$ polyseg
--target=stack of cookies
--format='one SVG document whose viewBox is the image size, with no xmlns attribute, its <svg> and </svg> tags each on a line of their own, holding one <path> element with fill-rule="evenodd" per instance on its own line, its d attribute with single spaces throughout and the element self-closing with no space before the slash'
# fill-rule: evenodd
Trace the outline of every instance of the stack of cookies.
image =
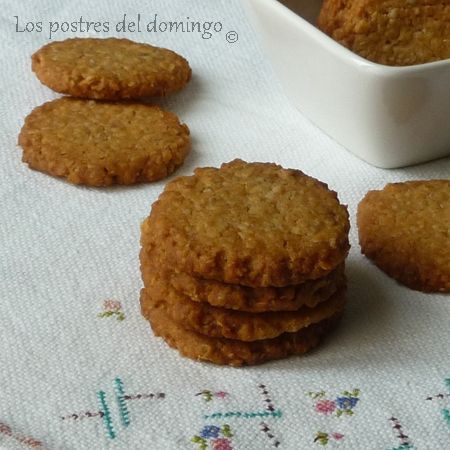
<svg viewBox="0 0 450 450">
<path fill-rule="evenodd" d="M 349 224 L 347 208 L 339 203 L 337 195 L 324 184 L 297 170 L 289 170 L 270 163 L 252 163 L 236 160 L 217 168 L 200 168 L 191 176 L 178 178 L 167 184 L 164 191 L 153 205 L 151 213 L 142 225 L 140 261 L 144 287 L 141 292 L 141 310 L 145 318 L 149 320 L 155 334 L 164 338 L 169 345 L 178 349 L 184 356 L 213 363 L 235 365 L 254 364 L 305 352 L 316 346 L 327 332 L 337 323 L 344 310 L 346 285 L 344 264 L 349 248 L 348 236 Z"/>
<path fill-rule="evenodd" d="M 351 1 L 333 0 L 324 0 L 321 9 L 318 19 L 318 27 L 338 42 L 363 57 L 377 63 L 395 66 L 403 66 L 426 63 L 450 58 L 450 2 L 446 0 L 355 0 Z"/>
<path fill-rule="evenodd" d="M 94 186 L 106 186 L 114 184 L 129 184 L 158 180 L 169 175 L 182 164 L 190 149 L 189 128 L 178 120 L 177 116 L 156 106 L 138 102 L 120 102 L 145 96 L 161 96 L 182 89 L 191 78 L 191 70 L 188 63 L 184 58 L 170 50 L 130 41 L 126 39 L 80 39 L 76 38 L 48 44 L 32 55 L 32 67 L 40 81 L 57 92 L 72 96 L 54 100 L 36 108 L 28 115 L 19 136 L 19 144 L 23 149 L 23 160 L 30 168 L 63 178 L 73 183 Z"/>
</svg>

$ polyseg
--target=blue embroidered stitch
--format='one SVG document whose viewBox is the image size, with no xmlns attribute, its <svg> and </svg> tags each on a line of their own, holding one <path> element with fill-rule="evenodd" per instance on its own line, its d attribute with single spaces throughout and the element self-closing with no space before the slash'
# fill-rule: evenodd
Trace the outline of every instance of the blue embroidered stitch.
<svg viewBox="0 0 450 450">
<path fill-rule="evenodd" d="M 105 428 L 107 437 L 113 439 L 117 436 L 118 430 L 113 426 L 113 422 L 110 410 L 106 400 L 106 392 L 102 390 L 95 393 L 100 404 L 100 409 L 97 411 L 87 411 L 79 413 L 74 413 L 60 417 L 62 421 L 71 420 L 76 421 L 88 418 L 101 418 Z M 122 426 L 127 428 L 130 424 L 130 415 L 128 407 L 128 401 L 139 399 L 165 399 L 166 395 L 165 393 L 150 393 L 129 395 L 129 394 L 125 395 L 123 382 L 120 377 L 116 377 L 113 384 L 115 393 L 116 403 L 118 407 L 118 412 Z"/>
<path fill-rule="evenodd" d="M 219 427 L 212 425 L 206 425 L 202 430 L 200 433 L 200 437 L 208 439 L 212 438 L 216 438 L 218 437 L 221 430 L 220 427 Z"/>
<path fill-rule="evenodd" d="M 100 391 L 96 393 L 100 403 L 100 409 L 103 414 L 103 421 L 107 435 L 110 439 L 114 439 L 116 436 L 114 430 L 110 413 L 109 408 L 106 402 L 106 394 L 104 391 Z"/>
<path fill-rule="evenodd" d="M 449 425 L 450 427 L 450 411 L 447 409 L 443 409 L 442 412 L 445 422 L 446 420 L 447 425 Z"/>
<path fill-rule="evenodd" d="M 398 447 L 389 449 L 390 450 L 412 450 L 413 448 L 414 447 L 409 444 L 403 444 Z"/>
<path fill-rule="evenodd" d="M 283 415 L 280 409 L 278 409 L 274 411 L 246 412 L 239 412 L 241 411 L 231 412 L 221 413 L 221 412 L 210 414 L 212 415 L 205 415 L 203 419 L 216 419 L 233 417 L 242 418 L 257 418 L 270 417 L 279 418 Z"/>
<path fill-rule="evenodd" d="M 114 381 L 115 392 L 121 421 L 124 427 L 128 427 L 130 423 L 129 414 L 124 394 L 123 381 L 117 376 Z"/>
</svg>

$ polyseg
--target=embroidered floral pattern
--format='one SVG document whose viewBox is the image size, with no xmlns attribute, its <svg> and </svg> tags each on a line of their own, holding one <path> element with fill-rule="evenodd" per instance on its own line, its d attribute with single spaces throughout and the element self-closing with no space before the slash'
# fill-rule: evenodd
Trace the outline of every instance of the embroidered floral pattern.
<svg viewBox="0 0 450 450">
<path fill-rule="evenodd" d="M 213 449 L 216 450 L 232 450 L 231 444 L 229 439 L 221 438 L 220 438 L 213 441 Z"/>
<path fill-rule="evenodd" d="M 196 444 L 198 444 L 198 450 L 207 450 L 208 448 L 214 450 L 233 450 L 231 438 L 233 437 L 230 426 L 226 424 L 221 427 L 214 425 L 205 425 L 202 429 L 199 434 L 192 437 L 191 441 Z"/>
<path fill-rule="evenodd" d="M 204 427 L 200 433 L 200 437 L 208 439 L 212 438 L 216 438 L 218 437 L 221 430 L 218 426 L 208 425 Z"/>
<path fill-rule="evenodd" d="M 315 408 L 316 412 L 323 414 L 328 415 L 332 414 L 336 409 L 336 403 L 333 401 L 325 399 L 326 400 L 318 400 L 316 403 Z"/>
<path fill-rule="evenodd" d="M 225 411 L 209 413 L 203 416 L 204 420 L 212 420 L 216 422 L 222 419 L 228 420 L 233 419 L 241 420 L 244 419 L 259 419 L 263 418 L 267 419 L 274 418 L 278 419 L 282 417 L 282 412 L 274 406 L 271 396 L 267 387 L 263 384 L 259 384 L 258 387 L 262 397 L 264 408 L 258 411 Z M 232 450 L 232 444 L 231 440 L 232 434 L 229 425 L 225 425 L 221 428 L 216 425 L 205 425 L 202 429 L 199 434 L 194 436 L 191 441 L 197 444 L 199 450 L 205 450 L 209 449 L 218 450 Z M 266 422 L 260 422 L 260 429 L 273 447 L 279 448 L 281 443 L 269 426 Z M 211 402 L 215 398 L 226 399 L 230 394 L 224 391 L 214 392 L 210 390 L 204 390 L 196 394 L 196 396 L 201 396 L 205 402 Z"/>
<path fill-rule="evenodd" d="M 327 394 L 323 391 L 317 392 L 309 392 L 308 395 L 315 400 L 314 408 L 317 413 L 325 415 L 330 415 L 335 414 L 339 417 L 343 415 L 354 415 L 354 409 L 360 400 L 359 396 L 361 391 L 358 388 L 351 391 L 343 391 L 341 395 L 332 400 L 328 398 L 325 398 Z"/>
<path fill-rule="evenodd" d="M 353 410 L 359 401 L 359 390 L 356 389 L 351 392 L 344 391 L 343 396 L 336 399 L 337 408 L 336 414 L 339 416 L 343 414 L 352 415 L 354 414 Z"/>
<path fill-rule="evenodd" d="M 196 396 L 201 396 L 205 402 L 209 402 L 213 400 L 215 398 L 224 399 L 230 395 L 226 392 L 222 391 L 215 392 L 208 390 L 204 390 L 196 394 Z"/>
<path fill-rule="evenodd" d="M 122 306 L 120 302 L 118 301 L 107 299 L 109 300 L 104 300 L 103 305 L 103 310 L 102 312 L 98 314 L 98 317 L 102 318 L 115 316 L 117 321 L 122 321 L 125 319 L 125 315 L 123 311 L 122 310 Z"/>
<path fill-rule="evenodd" d="M 323 432 L 317 432 L 315 437 L 314 442 L 324 446 L 328 445 L 329 442 L 333 440 L 336 441 L 340 441 L 344 439 L 344 435 L 340 433 L 336 432 L 329 433 Z"/>
</svg>

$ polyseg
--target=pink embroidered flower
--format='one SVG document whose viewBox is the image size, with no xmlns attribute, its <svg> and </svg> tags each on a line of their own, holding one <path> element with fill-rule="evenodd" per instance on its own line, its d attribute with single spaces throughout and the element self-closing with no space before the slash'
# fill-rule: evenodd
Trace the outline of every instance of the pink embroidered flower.
<svg viewBox="0 0 450 450">
<path fill-rule="evenodd" d="M 104 310 L 109 311 L 117 311 L 121 310 L 121 304 L 119 301 L 111 300 L 104 300 L 104 305 L 103 303 Z"/>
<path fill-rule="evenodd" d="M 334 433 L 331 433 L 331 435 L 334 439 L 338 441 L 344 438 L 344 435 L 341 434 L 336 432 L 332 432 Z"/>
<path fill-rule="evenodd" d="M 228 393 L 223 391 L 220 391 L 215 393 L 215 396 L 223 399 L 224 398 L 228 396 Z"/>
<path fill-rule="evenodd" d="M 223 438 L 219 438 L 212 441 L 213 445 L 213 450 L 233 450 L 231 446 L 231 443 L 229 439 Z"/>
<path fill-rule="evenodd" d="M 319 413 L 327 415 L 331 414 L 335 411 L 336 407 L 336 406 L 335 402 L 330 400 L 325 399 L 323 400 L 318 400 L 315 406 L 315 411 Z"/>
</svg>

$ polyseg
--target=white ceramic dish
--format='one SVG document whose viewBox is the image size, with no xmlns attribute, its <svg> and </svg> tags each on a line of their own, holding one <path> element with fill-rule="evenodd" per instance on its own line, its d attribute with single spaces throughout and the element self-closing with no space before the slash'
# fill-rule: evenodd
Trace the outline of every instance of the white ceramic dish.
<svg viewBox="0 0 450 450">
<path fill-rule="evenodd" d="M 353 53 L 330 38 L 314 26 L 322 2 L 317 0 L 245 0 L 248 11 L 289 97 L 296 107 L 324 131 L 354 154 L 373 165 L 384 168 L 393 168 L 415 164 L 450 155 L 450 60 L 405 67 L 392 67 L 373 63 Z"/>
</svg>

